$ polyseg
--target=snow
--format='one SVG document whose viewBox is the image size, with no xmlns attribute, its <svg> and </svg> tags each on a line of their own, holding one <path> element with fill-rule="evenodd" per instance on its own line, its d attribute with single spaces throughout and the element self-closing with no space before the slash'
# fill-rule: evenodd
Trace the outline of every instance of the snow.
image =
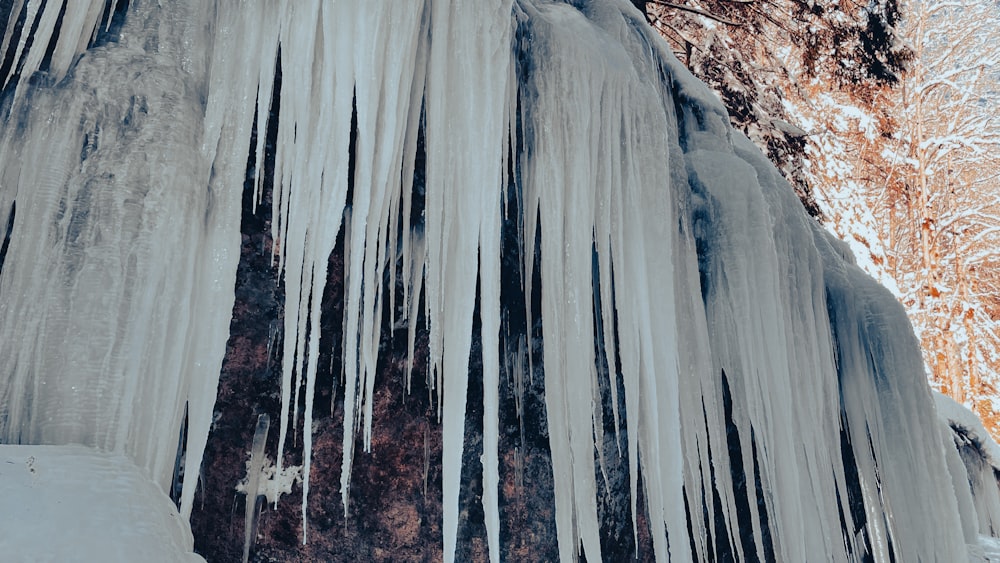
<svg viewBox="0 0 1000 563">
<path fill-rule="evenodd" d="M 265 455 L 260 469 L 258 481 L 257 496 L 264 496 L 268 502 L 273 504 L 277 503 L 282 495 L 290 494 L 294 486 L 301 484 L 302 480 L 302 466 L 292 466 L 284 465 L 279 473 L 273 460 Z M 236 484 L 235 490 L 245 494 L 251 488 L 246 477 Z M 248 471 L 250 466 L 248 461 Z"/>
<path fill-rule="evenodd" d="M 962 490 L 960 462 L 934 413 L 916 339 L 895 296 L 859 270 L 846 246 L 809 219 L 787 183 L 746 137 L 733 130 L 716 96 L 688 73 L 627 1 L 578 0 L 571 5 L 530 0 L 394 2 L 261 2 L 146 1 L 132 5 L 119 42 L 89 49 L 59 83 L 19 81 L 0 147 L 0 218 L 18 209 L 9 252 L 0 279 L 0 439 L 13 443 L 82 443 L 131 461 L 164 491 L 172 480 L 177 441 L 187 404 L 186 476 L 197 475 L 206 442 L 233 300 L 240 206 L 248 148 L 260 159 L 276 63 L 281 67 L 272 233 L 286 294 L 278 448 L 271 466 L 260 442 L 254 445 L 247 489 L 287 490 L 301 474 L 303 542 L 307 541 L 312 437 L 322 295 L 329 255 L 342 234 L 345 248 L 342 503 L 347 515 L 355 443 L 371 449 L 373 405 L 383 316 L 406 328 L 411 364 L 422 295 L 430 335 L 429 388 L 441 422 L 444 560 L 455 558 L 472 329 L 477 306 L 483 334 L 483 508 L 490 560 L 500 560 L 499 400 L 500 364 L 543 378 L 560 560 L 602 559 L 596 492 L 610 455 L 627 464 L 634 536 L 644 510 L 657 561 L 714 560 L 721 544 L 739 559 L 822 560 L 963 560 L 994 509 L 993 498 Z M 521 333 L 511 359 L 500 344 L 507 304 L 500 301 L 502 203 L 514 201 L 528 327 L 533 291 L 541 295 L 542 358 Z M 74 11 L 66 38 L 88 36 L 100 17 Z M 302 468 L 284 466 L 289 433 L 302 431 Z M 426 185 L 414 186 L 418 135 L 424 134 Z M 179 521 L 191 513 L 196 478 L 183 483 Z M 425 189 L 425 214 L 413 222 L 414 190 Z M 603 436 L 607 416 L 615 421 L 612 441 Z M 256 111 L 258 144 L 248 147 Z M 530 253 L 540 239 L 539 271 Z M 394 303 L 398 275 L 404 303 Z M 35 33 L 51 35 L 54 19 Z M 352 116 L 358 125 L 351 155 Z"/>
<path fill-rule="evenodd" d="M 127 456 L 103 453 L 79 445 L 57 446 L 17 446 L 3 445 L 0 449 L 0 558 L 12 563 L 49 561 L 160 562 L 205 561 L 193 552 L 193 540 L 187 523 L 167 496 Z"/>
</svg>

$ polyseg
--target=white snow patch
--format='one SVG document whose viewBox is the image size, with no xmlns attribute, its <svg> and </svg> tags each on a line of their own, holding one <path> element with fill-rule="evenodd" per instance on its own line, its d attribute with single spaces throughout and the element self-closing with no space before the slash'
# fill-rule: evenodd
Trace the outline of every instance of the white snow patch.
<svg viewBox="0 0 1000 563">
<path fill-rule="evenodd" d="M 270 504 L 276 504 L 282 495 L 291 493 L 293 486 L 302 482 L 302 465 L 277 467 L 271 457 L 265 457 L 258 486 L 258 495 L 264 495 Z M 246 476 L 237 483 L 235 488 L 239 492 L 246 494 L 248 487 L 248 479 Z M 247 461 L 248 472 L 251 462 Z"/>
<path fill-rule="evenodd" d="M 969 545 L 970 556 L 969 559 L 970 563 L 995 563 L 1000 562 L 1000 538 L 985 536 L 980 536 L 978 545 Z"/>
<path fill-rule="evenodd" d="M 0 446 L 0 559 L 6 562 L 71 561 L 116 562 L 196 562 L 205 560 L 193 553 L 193 539 L 188 525 L 169 498 L 127 457 L 103 452 L 77 445 L 62 446 Z"/>
</svg>

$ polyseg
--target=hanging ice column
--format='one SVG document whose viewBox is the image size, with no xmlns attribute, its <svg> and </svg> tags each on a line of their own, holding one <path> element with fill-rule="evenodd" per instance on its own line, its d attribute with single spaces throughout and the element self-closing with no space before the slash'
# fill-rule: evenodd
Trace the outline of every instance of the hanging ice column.
<svg viewBox="0 0 1000 563">
<path fill-rule="evenodd" d="M 915 338 L 901 308 L 890 293 L 858 270 L 847 252 L 808 218 L 786 182 L 753 144 L 730 128 L 715 100 L 668 56 L 667 65 L 678 114 L 677 141 L 684 154 L 685 169 L 672 168 L 673 192 L 681 218 L 680 257 L 675 258 L 681 323 L 689 328 L 679 333 L 682 362 L 701 377 L 681 379 L 681 411 L 685 461 L 685 487 L 694 542 L 700 561 L 730 549 L 741 558 L 800 561 L 823 560 L 860 560 L 870 554 L 876 560 L 962 560 L 967 557 L 958 508 Z"/>
<path fill-rule="evenodd" d="M 561 558 L 570 561 L 581 542 L 588 559 L 599 556 L 593 493 L 595 448 L 602 448 L 602 417 L 610 414 L 626 436 L 634 504 L 637 475 L 641 469 L 647 506 L 632 509 L 648 512 L 657 560 L 714 560 L 731 553 L 738 559 L 805 561 L 928 557 L 946 562 L 966 558 L 960 517 L 915 339 L 898 303 L 842 255 L 808 217 L 776 170 L 746 138 L 731 129 L 717 99 L 683 69 L 633 11 L 600 2 L 577 2 L 575 6 L 525 3 L 522 27 L 524 152 L 520 156 L 526 245 L 541 231 L 542 316 L 547 409 L 554 471 Z M 620 363 L 626 414 L 601 412 L 594 360 L 604 354 Z M 863 514 L 851 513 L 856 501 L 865 507 Z"/>
<path fill-rule="evenodd" d="M 599 528 L 596 505 L 595 452 L 604 423 L 597 376 L 607 377 L 607 366 L 596 364 L 595 336 L 614 369 L 616 355 L 621 365 L 627 418 L 622 424 L 618 410 L 617 383 L 610 385 L 616 427 L 628 427 L 626 448 L 605 455 L 628 450 L 633 514 L 641 461 L 656 552 L 667 557 L 665 526 L 678 530 L 684 528 L 678 406 L 678 364 L 672 269 L 673 212 L 670 201 L 670 106 L 666 106 L 654 61 L 632 56 L 647 47 L 640 36 L 630 35 L 628 22 L 617 9 L 595 4 L 586 14 L 568 6 L 525 3 L 522 36 L 531 40 L 519 45 L 528 60 L 520 99 L 524 110 L 524 152 L 520 154 L 524 232 L 522 240 L 530 248 L 540 232 L 545 391 L 555 488 L 556 514 L 561 560 L 573 560 L 580 543 L 588 560 L 600 559 Z M 677 560 L 690 559 L 686 542 L 671 542 L 670 553 Z M 525 279 L 532 280 L 532 262 L 527 261 Z M 605 327 L 596 336 L 594 326 Z"/>
</svg>

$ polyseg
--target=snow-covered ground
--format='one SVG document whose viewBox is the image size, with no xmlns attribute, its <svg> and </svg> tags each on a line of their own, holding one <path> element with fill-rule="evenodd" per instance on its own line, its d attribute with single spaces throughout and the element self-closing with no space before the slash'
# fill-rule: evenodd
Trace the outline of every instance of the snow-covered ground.
<svg viewBox="0 0 1000 563">
<path fill-rule="evenodd" d="M 192 552 L 193 540 L 188 526 L 168 497 L 126 457 L 104 453 L 81 446 L 0 446 L 0 561 L 13 563 L 68 562 L 196 562 L 205 560 Z"/>
</svg>

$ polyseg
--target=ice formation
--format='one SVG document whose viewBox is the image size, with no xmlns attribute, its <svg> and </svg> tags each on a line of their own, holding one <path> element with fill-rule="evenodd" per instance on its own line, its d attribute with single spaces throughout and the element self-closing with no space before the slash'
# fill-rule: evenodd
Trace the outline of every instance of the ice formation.
<svg viewBox="0 0 1000 563">
<path fill-rule="evenodd" d="M 977 416 L 947 396 L 933 392 L 940 419 L 944 424 L 943 435 L 954 444 L 956 448 L 946 453 L 960 507 L 963 525 L 967 538 L 977 534 L 983 537 L 995 537 L 1000 535 L 1000 489 L 997 484 L 1000 479 L 1000 447 L 990 436 Z"/>
<path fill-rule="evenodd" d="M 253 541 L 256 536 L 256 523 L 260 485 L 260 479 L 265 460 L 264 453 L 270 421 L 269 416 L 261 413 L 258 418 L 253 440 L 250 460 L 247 467 L 246 485 L 243 490 L 247 496 L 245 503 L 244 518 L 244 540 L 243 563 L 247 563 Z"/>
<path fill-rule="evenodd" d="M 845 248 L 812 223 L 774 167 L 730 123 L 718 100 L 680 65 L 631 4 L 623 0 L 342 1 L 135 0 L 123 17 L 105 0 L 60 2 L 16 1 L 3 43 L 7 91 L 0 154 L 0 225 L 13 224 L 0 276 L 0 442 L 83 444 L 129 456 L 166 490 L 186 409 L 185 476 L 197 476 L 207 438 L 231 311 L 239 240 L 240 201 L 249 154 L 257 166 L 252 188 L 260 196 L 268 119 L 277 119 L 273 236 L 286 290 L 278 467 L 303 393 L 303 541 L 307 541 L 313 405 L 319 350 L 320 305 L 329 257 L 340 234 L 345 242 L 343 505 L 347 512 L 355 436 L 369 449 L 383 310 L 407 323 L 411 355 L 421 306 L 430 330 L 430 386 L 435 390 L 443 438 L 443 536 L 445 560 L 454 559 L 470 352 L 476 310 L 481 324 L 484 395 L 483 501 L 491 561 L 499 561 L 498 409 L 501 366 L 523 366 L 506 356 L 511 308 L 540 325 L 544 353 L 523 368 L 544 377 L 560 559 L 602 559 L 596 493 L 607 456 L 623 456 L 629 469 L 631 514 L 646 513 L 657 561 L 713 560 L 728 551 L 740 560 L 967 560 L 972 534 L 951 447 L 936 417 L 911 328 L 894 297 L 858 270 Z M 522 297 L 509 303 L 500 299 L 504 228 L 516 230 Z M 190 515 L 196 479 L 186 478 L 180 514 Z M 613 440 L 604 440 L 605 418 L 613 419 Z"/>
</svg>

